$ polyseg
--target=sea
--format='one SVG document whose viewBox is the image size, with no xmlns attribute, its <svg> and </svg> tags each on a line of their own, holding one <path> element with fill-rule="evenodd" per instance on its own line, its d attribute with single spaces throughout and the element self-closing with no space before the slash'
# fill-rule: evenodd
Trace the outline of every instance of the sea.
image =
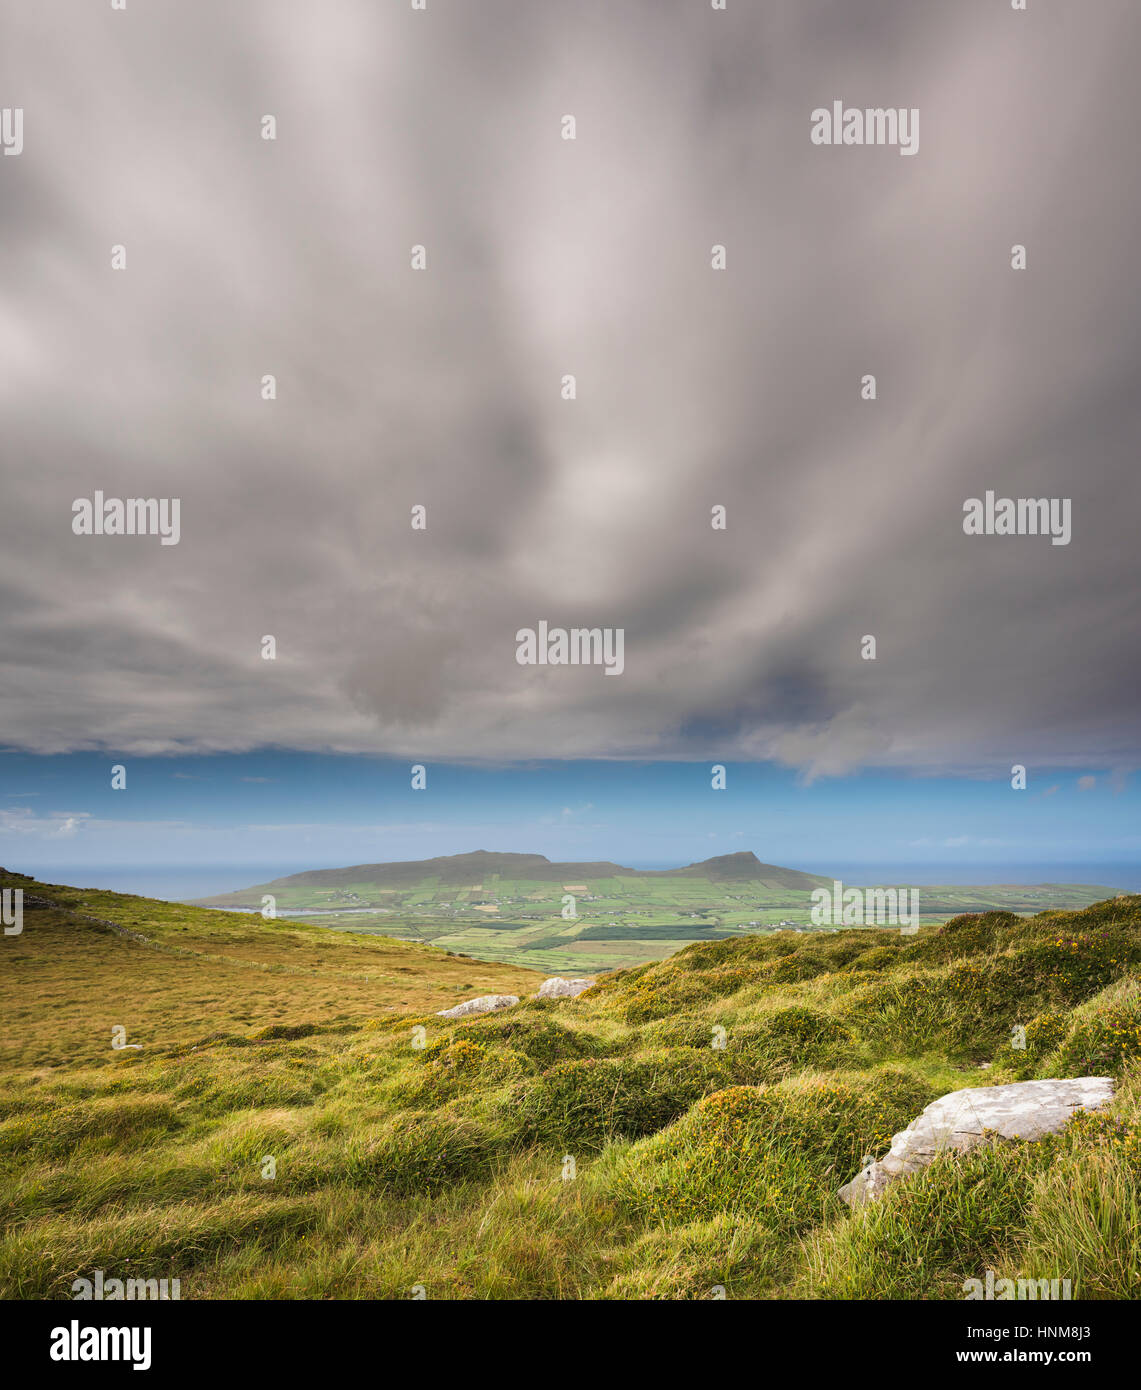
<svg viewBox="0 0 1141 1390">
<path fill-rule="evenodd" d="M 813 861 L 792 863 L 785 866 L 839 880 L 850 886 L 884 885 L 967 884 L 978 885 L 1063 883 L 1101 885 L 1119 892 L 1141 892 L 1141 864 L 1122 862 L 957 863 L 953 864 L 891 863 L 825 863 Z M 340 866 L 305 863 L 245 864 L 52 866 L 21 862 L 19 869 L 46 882 L 110 890 L 171 901 L 186 901 L 243 889 L 281 877 L 318 868 Z M 660 869 L 680 867 L 675 863 L 629 861 L 629 868 Z"/>
</svg>

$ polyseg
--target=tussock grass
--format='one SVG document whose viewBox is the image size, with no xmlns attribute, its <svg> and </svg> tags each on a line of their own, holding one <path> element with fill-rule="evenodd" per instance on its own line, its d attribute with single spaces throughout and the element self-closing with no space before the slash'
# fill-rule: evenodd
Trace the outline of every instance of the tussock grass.
<svg viewBox="0 0 1141 1390">
<path fill-rule="evenodd" d="M 531 1001 L 540 976 L 400 942 L 38 885 L 58 906 L 27 912 L 24 936 L 4 941 L 0 993 L 10 1025 L 0 1087 L 0 1295 L 67 1298 L 72 1280 L 91 1273 L 181 1278 L 183 1297 L 364 1298 L 472 1298 L 961 1298 L 966 1278 L 1070 1278 L 1075 1297 L 1134 1297 L 1141 1284 L 1141 898 L 1115 900 L 1078 912 L 969 914 L 910 938 L 882 929 L 703 940 L 660 962 L 606 975 L 577 1000 Z M 993 1143 L 966 1155 L 945 1155 L 859 1212 L 844 1208 L 835 1192 L 935 1096 L 977 1083 L 1107 1073 L 1121 1082 L 1115 1105 L 1038 1144 Z M 520 1006 L 495 1016 L 445 1022 L 434 1011 L 455 1001 L 455 985 L 525 997 Z M 92 916 L 122 923 L 146 943 L 90 923 Z M 112 1051 L 115 1024 L 142 1050 Z"/>
</svg>

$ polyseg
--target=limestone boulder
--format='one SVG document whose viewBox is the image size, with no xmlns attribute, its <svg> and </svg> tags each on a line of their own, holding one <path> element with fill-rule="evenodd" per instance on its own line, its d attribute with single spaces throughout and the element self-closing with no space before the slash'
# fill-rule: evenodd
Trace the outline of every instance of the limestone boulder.
<svg viewBox="0 0 1141 1390">
<path fill-rule="evenodd" d="M 841 1198 L 854 1207 L 879 1197 L 891 1181 L 926 1167 L 940 1151 L 965 1151 L 982 1142 L 987 1132 L 1008 1139 L 1037 1140 L 1061 1130 L 1076 1111 L 1097 1109 L 1113 1100 L 1114 1082 L 1109 1076 L 1069 1079 L 1037 1080 L 960 1090 L 943 1096 L 931 1104 L 904 1130 L 894 1135 L 889 1153 L 883 1159 L 869 1164 L 838 1192 Z"/>
<path fill-rule="evenodd" d="M 553 977 L 544 981 L 538 991 L 536 997 L 554 999 L 576 997 L 594 984 L 595 980 L 591 978 L 584 978 L 568 979 L 561 977 Z"/>
<path fill-rule="evenodd" d="M 449 1009 L 437 1011 L 437 1016 L 447 1019 L 457 1019 L 472 1015 L 491 1013 L 519 1004 L 519 997 L 507 995 L 487 995 L 465 1001 Z"/>
</svg>

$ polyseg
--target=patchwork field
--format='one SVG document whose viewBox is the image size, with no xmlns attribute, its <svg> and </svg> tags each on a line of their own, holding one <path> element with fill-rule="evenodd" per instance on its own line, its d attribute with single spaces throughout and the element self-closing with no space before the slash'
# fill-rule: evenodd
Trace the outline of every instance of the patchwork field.
<svg viewBox="0 0 1141 1390">
<path fill-rule="evenodd" d="M 448 956 L 438 948 L 47 885 L 0 873 L 0 886 L 25 889 L 24 932 L 0 941 L 5 1053 L 0 1081 L 0 1296 L 66 1298 L 72 1281 L 96 1269 L 181 1279 L 184 1298 L 478 1298 L 960 1298 L 968 1277 L 1070 1278 L 1074 1297 L 1132 1298 L 1141 1284 L 1141 897 L 1105 901 L 1081 912 L 964 915 L 906 938 L 889 929 L 760 934 L 694 943 L 664 961 L 610 974 L 577 1000 L 530 999 L 540 975 Z M 964 1087 L 1033 1077 L 1111 1075 L 1119 1082 L 1114 1106 L 1036 1144 L 1011 1142 L 940 1158 L 867 1209 L 849 1211 L 836 1191 L 933 1097 Z M 495 990 L 523 995 L 520 1005 L 492 1016 L 446 1024 L 434 1014 L 457 998 Z M 140 1051 L 111 1048 L 116 1025 Z"/>
<path fill-rule="evenodd" d="M 478 852 L 427 861 L 316 871 L 201 900 L 205 905 L 259 911 L 267 894 L 273 897 L 279 914 L 299 913 L 328 927 L 431 942 L 446 949 L 553 973 L 585 974 L 666 958 L 686 944 L 788 928 L 811 931 L 811 890 L 832 880 L 760 863 L 751 852 L 723 856 L 677 871 L 637 871 L 610 864 L 552 864 L 541 856 Z M 1029 914 L 1047 908 L 1079 908 L 1110 896 L 1113 890 L 1100 885 L 1042 884 L 1038 885 L 924 886 L 917 889 L 921 924 L 941 923 L 958 913 L 997 909 Z"/>
</svg>

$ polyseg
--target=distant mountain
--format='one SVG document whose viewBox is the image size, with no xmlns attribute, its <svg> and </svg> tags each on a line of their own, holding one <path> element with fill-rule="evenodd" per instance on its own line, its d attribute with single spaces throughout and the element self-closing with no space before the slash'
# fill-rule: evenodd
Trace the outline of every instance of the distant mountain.
<svg viewBox="0 0 1141 1390">
<path fill-rule="evenodd" d="M 475 852 L 421 860 L 357 865 L 343 868 L 309 871 L 274 880 L 268 887 L 336 887 L 365 883 L 394 887 L 409 886 L 434 877 L 442 883 L 462 886 L 481 882 L 484 877 L 496 874 L 506 878 L 538 881 L 559 880 L 571 871 L 597 878 L 634 872 L 609 862 L 557 864 L 538 854 L 481 852 Z"/>
<path fill-rule="evenodd" d="M 692 877 L 721 882 L 751 882 L 774 888 L 808 891 L 832 880 L 761 862 L 751 851 L 713 857 L 681 868 L 666 870 L 636 870 L 607 861 L 579 862 L 553 862 L 539 854 L 479 851 L 415 861 L 367 864 L 302 872 L 274 880 L 258 888 L 338 888 L 366 884 L 393 888 L 410 887 L 429 879 L 462 887 L 482 882 L 493 874 L 507 880 L 545 882 L 588 882 L 616 876 L 650 879 Z M 240 895 L 230 893 L 200 900 L 205 903 L 231 901 Z"/>
<path fill-rule="evenodd" d="M 656 872 L 659 877 L 687 876 L 704 878 L 711 881 L 730 881 L 761 882 L 767 886 L 809 891 L 818 886 L 831 886 L 832 880 L 790 869 L 763 863 L 750 850 L 714 857 L 682 868 Z M 643 871 L 639 876 L 650 877 L 650 871 Z"/>
</svg>

